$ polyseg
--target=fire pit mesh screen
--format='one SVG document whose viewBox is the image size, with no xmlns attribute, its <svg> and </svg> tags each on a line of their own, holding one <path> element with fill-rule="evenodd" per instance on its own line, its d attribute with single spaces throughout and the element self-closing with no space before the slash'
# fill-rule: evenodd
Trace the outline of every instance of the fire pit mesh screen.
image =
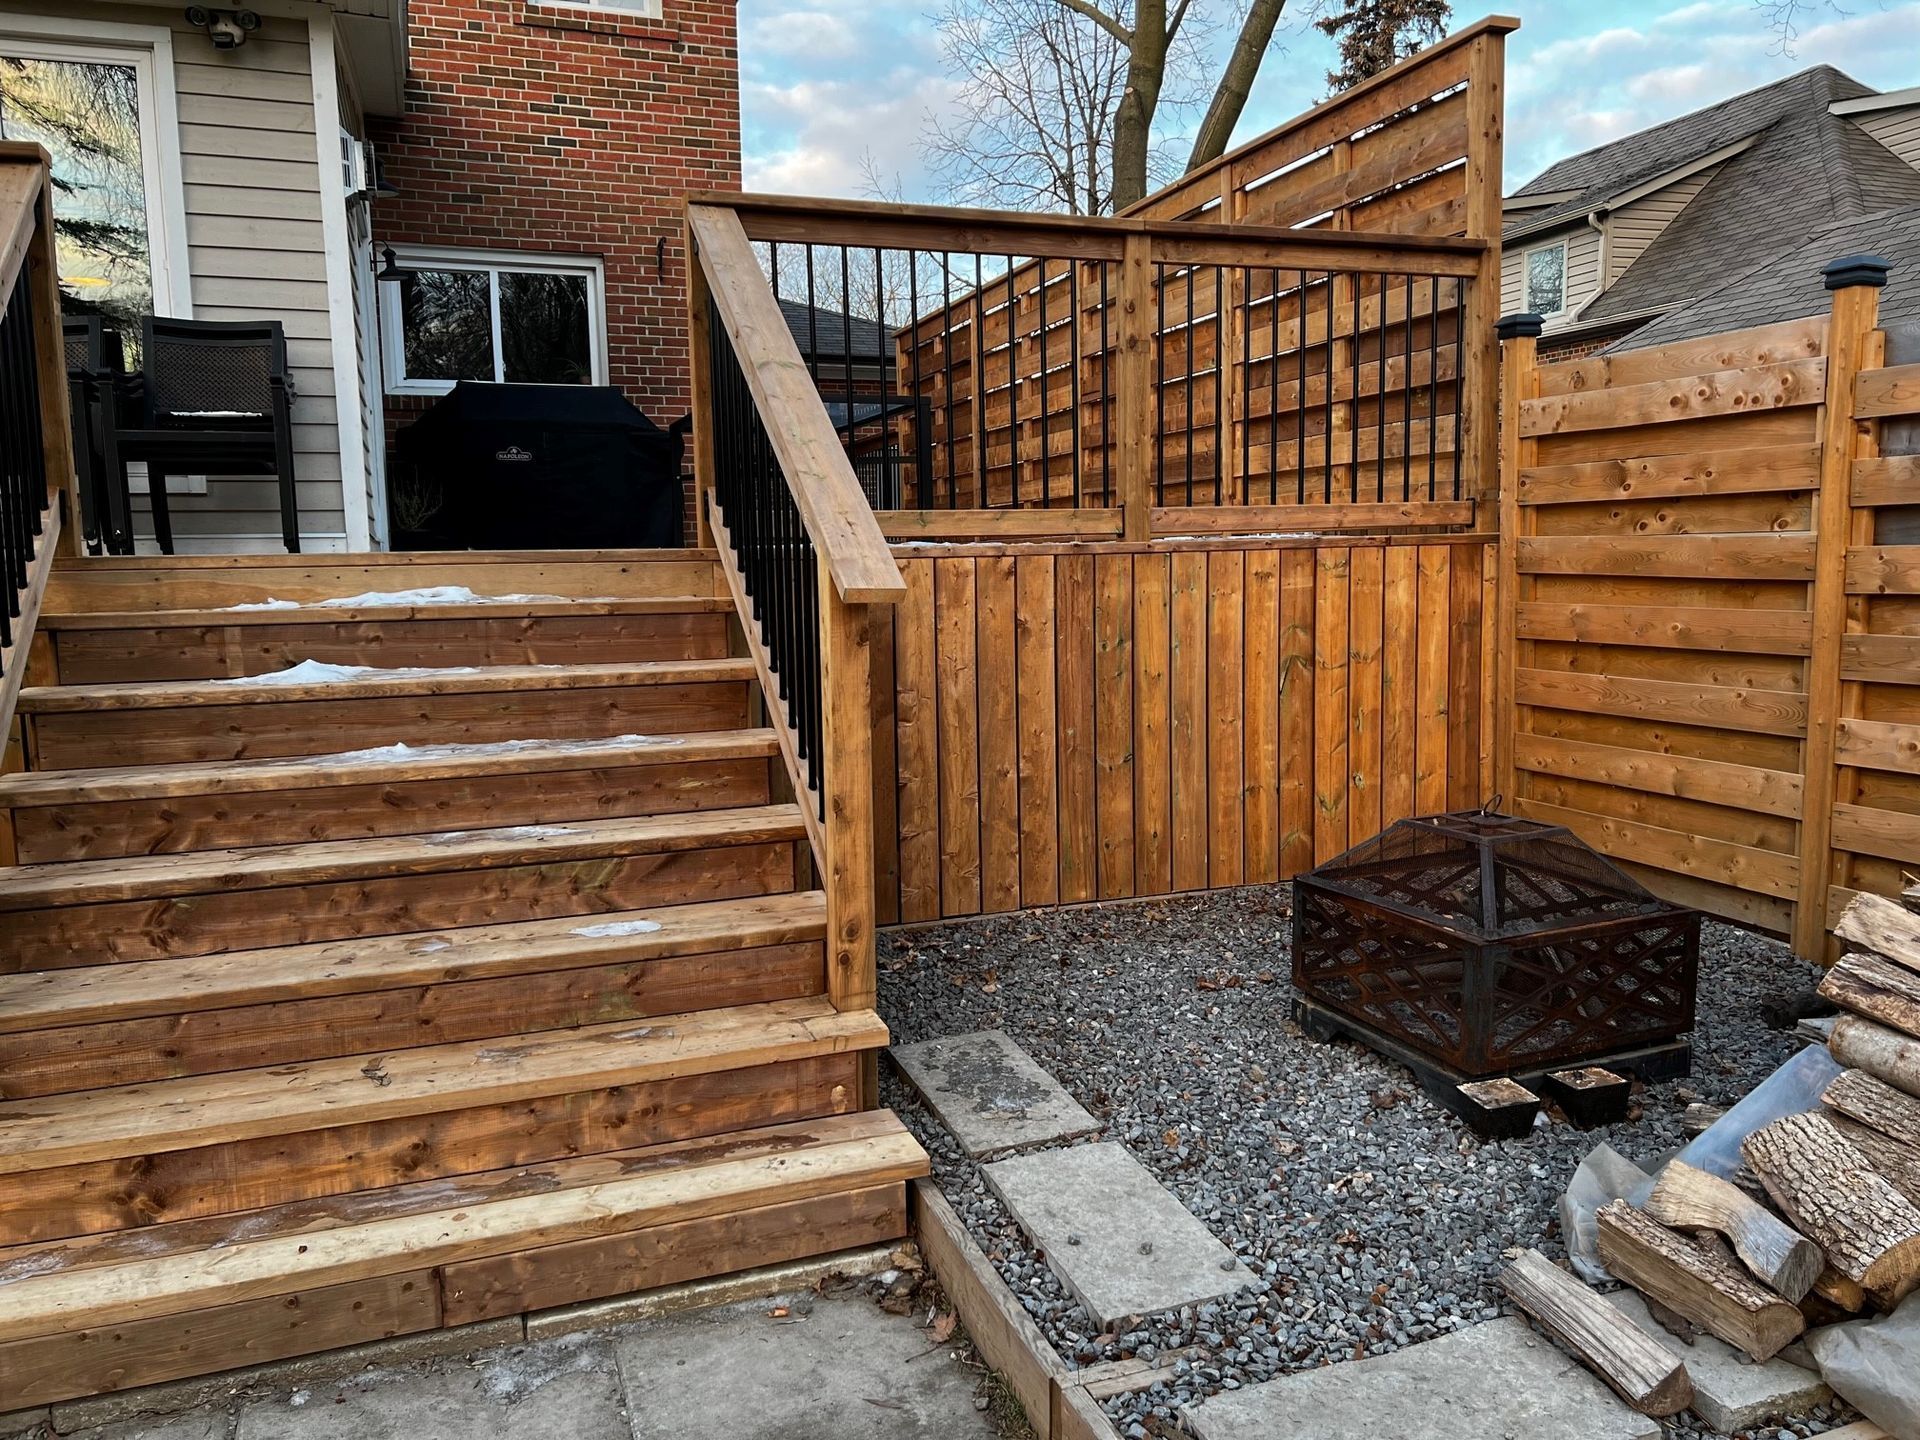
<svg viewBox="0 0 1920 1440">
<path fill-rule="evenodd" d="M 1699 916 L 1654 896 L 1562 827 L 1485 811 L 1405 820 L 1295 881 L 1294 981 L 1301 994 L 1474 1077 L 1604 1056 L 1678 1038 L 1692 1028 Z"/>
</svg>

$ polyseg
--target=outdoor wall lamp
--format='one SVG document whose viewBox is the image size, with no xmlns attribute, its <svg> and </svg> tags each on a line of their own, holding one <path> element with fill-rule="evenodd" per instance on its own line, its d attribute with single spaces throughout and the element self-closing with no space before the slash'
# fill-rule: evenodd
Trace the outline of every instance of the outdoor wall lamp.
<svg viewBox="0 0 1920 1440">
<path fill-rule="evenodd" d="M 381 265 L 376 274 L 376 281 L 396 283 L 404 279 L 407 273 L 399 264 L 396 252 L 390 245 L 383 245 L 380 250 Z"/>
<path fill-rule="evenodd" d="M 229 11 L 213 10 L 197 5 L 188 7 L 185 13 L 186 23 L 204 29 L 216 50 L 234 50 L 243 44 L 250 33 L 260 27 L 260 18 L 254 11 L 244 9 Z"/>
</svg>

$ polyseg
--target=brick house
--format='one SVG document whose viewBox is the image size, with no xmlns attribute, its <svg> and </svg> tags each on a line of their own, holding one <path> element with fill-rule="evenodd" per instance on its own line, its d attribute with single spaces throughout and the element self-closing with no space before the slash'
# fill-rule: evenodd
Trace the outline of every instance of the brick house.
<svg viewBox="0 0 1920 1440">
<path fill-rule="evenodd" d="M 663 427 L 688 409 L 681 201 L 688 192 L 741 188 L 741 143 L 735 0 L 410 0 L 407 100 L 404 114 L 370 126 L 381 182 L 399 189 L 376 202 L 373 221 L 378 255 L 391 249 L 402 279 L 379 287 L 387 435 L 459 378 L 611 383 Z"/>
</svg>

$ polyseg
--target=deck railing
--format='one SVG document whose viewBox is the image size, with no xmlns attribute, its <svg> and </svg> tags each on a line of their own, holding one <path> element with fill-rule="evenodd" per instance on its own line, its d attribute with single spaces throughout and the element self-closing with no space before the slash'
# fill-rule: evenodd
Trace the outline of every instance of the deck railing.
<svg viewBox="0 0 1920 1440">
<path fill-rule="evenodd" d="M 25 673 L 29 648 L 74 481 L 54 249 L 49 160 L 38 145 L 0 142 L 0 740 L 4 740 Z"/>
<path fill-rule="evenodd" d="M 701 202 L 736 217 L 840 447 L 849 457 L 884 533 L 897 537 L 1048 535 L 1142 539 L 1164 533 L 1471 525 L 1483 475 L 1470 461 L 1469 433 L 1491 387 L 1466 384 L 1470 371 L 1498 363 L 1488 347 L 1463 345 L 1463 323 L 1488 253 L 1483 241 L 1135 219 L 1101 220 L 735 195 Z"/>
<path fill-rule="evenodd" d="M 689 303 L 700 516 L 716 547 L 761 679 L 769 716 L 802 810 L 827 901 L 829 994 L 840 1009 L 870 1009 L 874 995 L 874 837 L 869 609 L 896 603 L 906 593 L 898 570 L 736 214 L 697 204 L 688 208 Z"/>
</svg>

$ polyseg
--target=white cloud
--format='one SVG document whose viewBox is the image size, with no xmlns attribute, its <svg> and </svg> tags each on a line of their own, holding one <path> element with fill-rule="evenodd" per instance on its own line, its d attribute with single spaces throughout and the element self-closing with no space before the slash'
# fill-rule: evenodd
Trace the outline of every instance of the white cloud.
<svg viewBox="0 0 1920 1440">
<path fill-rule="evenodd" d="M 753 56 L 756 62 L 785 59 L 802 63 L 858 58 L 865 48 L 855 28 L 839 14 L 813 9 L 777 10 L 748 18 L 743 6 L 741 45 L 743 54 Z"/>
<path fill-rule="evenodd" d="M 743 161 L 747 189 L 834 196 L 857 196 L 863 194 L 862 158 L 868 155 L 888 186 L 897 174 L 911 194 L 921 170 L 918 145 L 926 113 L 950 106 L 955 88 L 948 80 L 905 69 L 863 81 L 802 82 L 787 86 L 753 85 L 743 88 L 742 105 L 756 115 L 756 130 L 779 139 L 765 146 L 749 145 Z"/>
</svg>

